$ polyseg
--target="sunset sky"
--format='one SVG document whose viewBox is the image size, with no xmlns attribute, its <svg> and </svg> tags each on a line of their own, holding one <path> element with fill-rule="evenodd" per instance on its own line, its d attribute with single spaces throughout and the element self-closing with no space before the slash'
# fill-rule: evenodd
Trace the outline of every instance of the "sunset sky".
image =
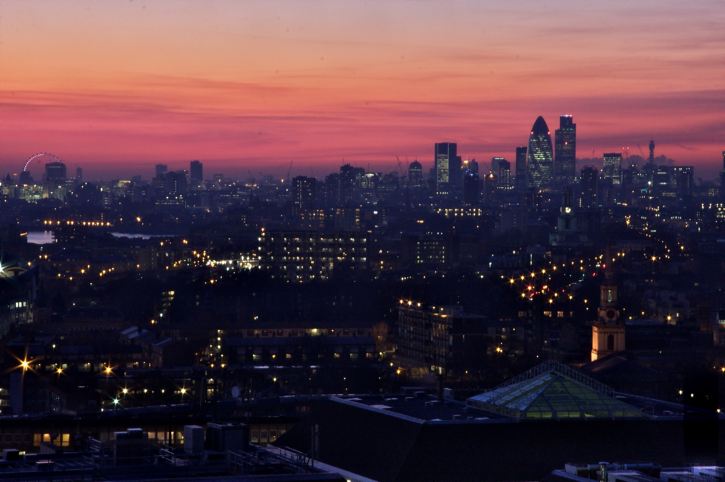
<svg viewBox="0 0 725 482">
<path fill-rule="evenodd" d="M 579 158 L 589 158 L 628 145 L 632 155 L 646 151 L 649 138 L 656 139 L 658 153 L 698 167 L 698 175 L 711 176 L 719 169 L 725 138 L 725 0 L 509 0 L 429 1 L 425 0 L 153 1 L 42 1 L 0 0 L 0 173 L 19 171 L 25 158 L 38 151 L 51 151 L 73 167 L 81 165 L 90 176 L 150 174 L 154 162 L 185 167 L 190 159 L 203 159 L 208 175 L 213 172 L 284 171 L 293 159 L 293 174 L 321 174 L 345 161 L 381 168 L 396 169 L 396 155 L 404 163 L 417 158 L 430 168 L 434 141 L 456 140 L 463 157 L 485 160 L 496 154 L 512 158 L 515 146 L 524 144 L 536 115 L 544 115 L 553 134 L 560 113 L 572 113 L 578 126 Z"/>
</svg>

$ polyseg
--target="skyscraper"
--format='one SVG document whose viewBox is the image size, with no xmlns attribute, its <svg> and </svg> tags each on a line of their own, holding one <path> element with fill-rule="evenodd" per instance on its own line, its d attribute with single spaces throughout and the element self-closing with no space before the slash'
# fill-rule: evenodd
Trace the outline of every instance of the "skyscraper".
<svg viewBox="0 0 725 482">
<path fill-rule="evenodd" d="M 622 184 L 622 153 L 603 153 L 603 179 L 612 183 L 610 184 L 617 186 Z"/>
<path fill-rule="evenodd" d="M 302 176 L 297 176 L 292 179 L 292 199 L 295 210 L 299 211 L 313 207 L 316 196 L 317 181 L 315 178 Z"/>
<path fill-rule="evenodd" d="M 67 172 L 66 165 L 62 162 L 48 162 L 45 166 L 45 178 L 46 182 L 51 183 L 64 182 L 67 177 Z"/>
<path fill-rule="evenodd" d="M 673 178 L 674 185 L 676 192 L 677 200 L 681 202 L 689 201 L 692 195 L 694 190 L 694 166 L 672 166 Z"/>
<path fill-rule="evenodd" d="M 155 167 L 155 177 L 157 178 L 161 178 L 166 174 L 168 170 L 168 166 L 164 164 L 156 164 Z"/>
<path fill-rule="evenodd" d="M 465 204 L 472 206 L 478 205 L 480 196 L 480 190 L 481 182 L 478 173 L 472 171 L 468 171 L 464 173 L 463 184 L 463 199 Z"/>
<path fill-rule="evenodd" d="M 460 159 L 457 154 L 457 143 L 443 142 L 445 143 L 436 143 L 434 156 L 435 162 L 435 186 L 436 194 L 441 195 L 450 195 L 456 187 L 457 182 L 460 178 Z"/>
<path fill-rule="evenodd" d="M 725 201 L 725 150 L 722 151 L 723 163 L 723 168 L 720 174 L 720 198 L 724 203 Z"/>
<path fill-rule="evenodd" d="M 349 164 L 345 164 L 340 167 L 339 171 L 340 193 L 341 202 L 344 204 L 353 203 L 357 203 L 360 199 L 363 176 L 365 175 L 365 169 L 360 167 L 355 167 Z"/>
<path fill-rule="evenodd" d="M 598 185 L 598 171 L 592 167 L 584 167 L 580 173 L 580 197 L 579 206 L 585 208 L 590 208 L 596 205 L 597 201 Z"/>
<path fill-rule="evenodd" d="M 414 161 L 409 164 L 408 173 L 408 186 L 411 188 L 421 188 L 423 185 L 423 176 L 422 165 L 418 161 Z"/>
<path fill-rule="evenodd" d="M 517 190 L 525 190 L 528 185 L 527 153 L 527 146 L 516 147 L 516 164 L 515 182 Z"/>
<path fill-rule="evenodd" d="M 462 165 L 463 175 L 465 176 L 466 173 L 475 173 L 476 175 L 480 175 L 479 170 L 479 166 L 478 162 L 474 159 L 469 159 L 471 160 L 467 160 L 463 161 Z"/>
<path fill-rule="evenodd" d="M 510 169 L 511 165 L 509 161 L 502 157 L 494 156 L 491 162 L 492 166 L 491 168 L 496 180 L 496 188 L 499 190 L 508 190 L 513 188 Z"/>
<path fill-rule="evenodd" d="M 202 162 L 197 160 L 190 161 L 190 167 L 189 174 L 190 182 L 193 187 L 199 187 L 203 182 L 203 166 Z"/>
<path fill-rule="evenodd" d="M 555 132 L 555 165 L 556 177 L 558 181 L 563 184 L 570 184 L 574 181 L 576 170 L 576 126 L 571 115 L 562 115 L 560 118 L 560 127 Z"/>
<path fill-rule="evenodd" d="M 529 186 L 537 188 L 548 187 L 551 185 L 553 177 L 553 158 L 552 143 L 549 129 L 543 117 L 539 116 L 533 124 L 529 139 L 527 155 L 527 159 L 529 179 L 528 180 Z"/>
</svg>

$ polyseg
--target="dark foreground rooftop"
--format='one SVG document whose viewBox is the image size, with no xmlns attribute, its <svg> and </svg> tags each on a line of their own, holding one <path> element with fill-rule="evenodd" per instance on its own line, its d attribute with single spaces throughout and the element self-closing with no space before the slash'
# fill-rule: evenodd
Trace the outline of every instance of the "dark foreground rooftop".
<svg viewBox="0 0 725 482">
<path fill-rule="evenodd" d="M 484 399 L 516 404 L 523 412 L 533 403 L 541 403 L 550 408 L 550 416 L 523 417 L 520 411 L 504 411 L 494 406 L 489 410 L 479 404 L 456 401 L 421 392 L 390 396 L 363 396 L 333 397 L 313 402 L 308 416 L 280 438 L 276 444 L 314 455 L 315 459 L 373 479 L 385 481 L 496 480 L 539 480 L 572 460 L 619 460 L 625 462 L 647 460 L 664 466 L 723 465 L 725 452 L 725 419 L 714 411 L 710 413 L 667 402 L 617 393 L 578 374 L 551 365 L 534 371 L 492 390 Z M 628 412 L 620 414 L 610 412 L 589 417 L 586 402 L 591 396 L 598 407 L 603 399 L 614 407 L 625 405 Z M 574 404 L 577 413 L 560 416 L 550 407 L 553 402 L 568 406 Z M 579 392 L 583 383 L 588 389 Z"/>
</svg>

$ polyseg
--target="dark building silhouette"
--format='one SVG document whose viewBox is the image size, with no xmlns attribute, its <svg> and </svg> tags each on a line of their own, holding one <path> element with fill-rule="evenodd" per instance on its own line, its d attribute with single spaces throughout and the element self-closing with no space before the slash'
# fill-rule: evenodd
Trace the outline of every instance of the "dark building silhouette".
<svg viewBox="0 0 725 482">
<path fill-rule="evenodd" d="M 158 178 L 162 178 L 168 171 L 168 166 L 164 164 L 156 164 L 155 167 L 155 177 Z"/>
<path fill-rule="evenodd" d="M 298 210 L 308 209 L 314 207 L 316 197 L 317 185 L 317 181 L 315 178 L 302 176 L 297 176 L 292 179 L 292 201 L 295 209 Z"/>
<path fill-rule="evenodd" d="M 723 164 L 723 168 L 721 173 L 720 174 L 720 196 L 721 200 L 725 201 L 725 149 L 723 152 L 722 150 Z"/>
<path fill-rule="evenodd" d="M 516 147 L 516 168 L 515 179 L 516 189 L 523 190 L 527 188 L 528 184 L 527 146 Z"/>
<path fill-rule="evenodd" d="M 560 127 L 555 132 L 555 167 L 557 180 L 563 184 L 571 184 L 574 180 L 576 173 L 576 126 L 571 115 L 562 115 L 560 118 Z"/>
<path fill-rule="evenodd" d="M 509 161 L 502 157 L 496 156 L 492 158 L 491 165 L 491 169 L 495 177 L 496 189 L 501 190 L 508 190 L 513 188 L 513 184 L 511 176 L 511 165 Z"/>
<path fill-rule="evenodd" d="M 583 168 L 580 173 L 580 199 L 579 206 L 585 208 L 589 208 L 593 207 L 597 204 L 598 176 L 598 172 L 595 168 L 587 166 Z"/>
<path fill-rule="evenodd" d="M 552 143 L 549 129 L 543 117 L 539 116 L 533 125 L 530 133 L 528 146 L 527 157 L 528 171 L 529 177 L 528 181 L 530 187 L 541 188 L 550 187 L 553 179 L 553 160 Z"/>
<path fill-rule="evenodd" d="M 340 167 L 339 177 L 340 185 L 340 196 L 342 204 L 356 203 L 360 197 L 360 190 L 363 176 L 365 175 L 365 169 L 363 168 L 355 167 L 349 164 L 346 164 Z"/>
<path fill-rule="evenodd" d="M 50 162 L 45 165 L 45 178 L 46 182 L 51 183 L 64 182 L 67 177 L 67 172 L 66 165 L 61 162 Z"/>
<path fill-rule="evenodd" d="M 423 176 L 422 165 L 418 161 L 414 161 L 409 164 L 408 170 L 408 186 L 412 188 L 421 188 L 423 185 Z"/>
<path fill-rule="evenodd" d="M 470 159 L 472 160 L 467 160 L 463 162 L 462 169 L 464 175 L 467 173 L 475 173 L 476 175 L 480 175 L 479 168 L 479 163 L 474 159 Z"/>
<path fill-rule="evenodd" d="M 481 183 L 478 174 L 474 172 L 467 172 L 464 174 L 463 187 L 463 199 L 465 204 L 470 205 L 477 205 L 480 198 L 480 189 Z"/>
<path fill-rule="evenodd" d="M 676 195 L 678 201 L 689 201 L 693 194 L 694 188 L 694 168 L 691 166 L 672 166 L 673 178 Z"/>
<path fill-rule="evenodd" d="M 203 182 L 203 166 L 202 162 L 197 160 L 190 161 L 189 178 L 190 182 L 192 186 L 196 187 L 200 186 Z"/>
<path fill-rule="evenodd" d="M 23 185 L 30 185 L 34 183 L 34 181 L 30 172 L 26 170 L 22 170 L 18 178 L 18 184 L 22 186 Z"/>
<path fill-rule="evenodd" d="M 185 171 L 172 171 L 166 173 L 164 176 L 164 189 L 168 195 L 177 196 L 182 196 L 186 195 L 188 186 Z"/>
</svg>

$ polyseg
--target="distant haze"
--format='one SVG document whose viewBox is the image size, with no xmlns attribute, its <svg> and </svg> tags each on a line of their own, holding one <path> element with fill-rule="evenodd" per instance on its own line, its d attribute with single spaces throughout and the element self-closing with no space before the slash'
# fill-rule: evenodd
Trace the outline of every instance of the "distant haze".
<svg viewBox="0 0 725 482">
<path fill-rule="evenodd" d="M 434 141 L 454 140 L 465 158 L 484 160 L 499 154 L 513 160 L 515 147 L 524 143 L 536 115 L 544 115 L 553 135 L 560 114 L 572 113 L 578 126 L 578 156 L 592 159 L 629 145 L 629 153 L 645 156 L 650 138 L 657 140 L 657 154 L 698 167 L 697 176 L 712 177 L 721 167 L 721 152 L 725 147 L 725 13 L 722 0 L 610 0 L 590 3 L 574 0 L 464 1 L 364 0 L 165 1 L 139 0 L 120 2 L 54 0 L 22 2 L 0 1 L 0 173 L 19 171 L 25 158 L 37 151 L 54 152 L 73 169 L 80 164 L 89 176 L 150 176 L 155 162 L 186 168 L 190 159 L 204 160 L 207 174 L 226 172 L 244 176 L 259 171 L 286 174 L 291 159 L 293 174 L 321 174 L 347 162 L 389 171 L 417 158 L 429 169 Z"/>
</svg>

